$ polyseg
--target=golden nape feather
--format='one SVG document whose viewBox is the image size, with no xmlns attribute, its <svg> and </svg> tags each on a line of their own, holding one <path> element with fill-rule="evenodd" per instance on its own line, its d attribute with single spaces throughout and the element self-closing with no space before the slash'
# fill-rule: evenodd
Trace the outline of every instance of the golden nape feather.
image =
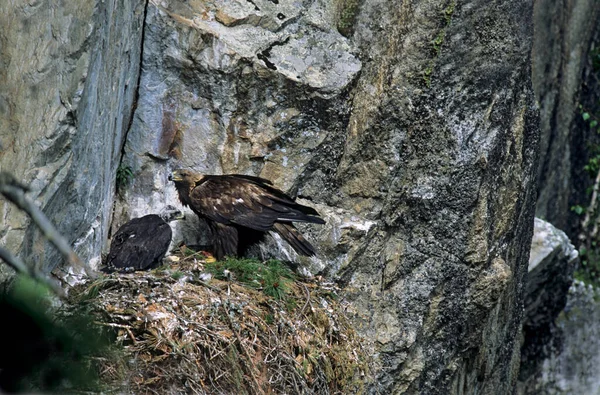
<svg viewBox="0 0 600 395">
<path fill-rule="evenodd" d="M 325 222 L 313 208 L 299 204 L 292 198 L 272 185 L 270 181 L 262 178 L 238 174 L 222 175 L 205 175 L 185 169 L 177 169 L 169 177 L 175 184 L 181 202 L 192 209 L 199 217 L 207 222 L 212 234 L 215 255 L 219 260 L 226 256 L 242 256 L 250 246 L 260 241 L 266 232 L 273 231 L 279 234 L 299 255 L 312 256 L 316 254 L 315 248 L 307 241 L 292 223 L 297 222 L 324 224 Z"/>
</svg>

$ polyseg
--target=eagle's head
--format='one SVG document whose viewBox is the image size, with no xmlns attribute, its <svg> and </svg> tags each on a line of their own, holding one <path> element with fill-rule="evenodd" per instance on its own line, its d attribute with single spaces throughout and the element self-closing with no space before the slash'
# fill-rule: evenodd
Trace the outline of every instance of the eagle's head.
<svg viewBox="0 0 600 395">
<path fill-rule="evenodd" d="M 174 182 L 179 195 L 179 199 L 184 206 L 189 206 L 191 202 L 189 195 L 191 191 L 196 185 L 199 182 L 203 179 L 204 175 L 185 169 L 175 169 L 168 177 L 169 180 Z"/>
<path fill-rule="evenodd" d="M 185 215 L 178 209 L 173 206 L 169 205 L 168 205 L 162 209 L 159 215 L 166 223 L 177 220 L 181 220 L 185 219 Z"/>
<path fill-rule="evenodd" d="M 184 169 L 176 169 L 169 175 L 168 179 L 176 184 L 189 186 L 193 186 L 198 182 L 202 180 L 203 176 L 202 174 L 194 172 L 190 170 Z"/>
</svg>

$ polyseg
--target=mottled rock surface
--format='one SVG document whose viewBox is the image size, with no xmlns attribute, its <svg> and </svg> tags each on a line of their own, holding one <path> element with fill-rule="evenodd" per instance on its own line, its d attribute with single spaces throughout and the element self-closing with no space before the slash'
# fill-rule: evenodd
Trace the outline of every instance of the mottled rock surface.
<svg viewBox="0 0 600 395">
<path fill-rule="evenodd" d="M 556 322 L 562 338 L 559 348 L 555 348 L 552 353 L 540 363 L 538 371 L 530 378 L 526 384 L 520 383 L 519 393 L 535 395 L 539 394 L 550 395 L 584 394 L 595 395 L 600 394 L 600 296 L 597 289 L 576 280 L 569 290 L 567 302 L 564 310 L 559 316 Z"/>
<path fill-rule="evenodd" d="M 511 393 L 517 379 L 523 286 L 532 235 L 534 200 L 534 167 L 537 162 L 538 121 L 529 78 L 529 55 L 532 31 L 530 3 L 474 1 L 436 8 L 431 1 L 415 7 L 393 7 L 391 3 L 363 5 L 355 35 L 361 48 L 375 60 L 365 66 L 358 85 L 340 169 L 341 188 L 350 198 L 341 204 L 360 212 L 375 211 L 380 224 L 372 229 L 340 273 L 354 291 L 349 293 L 366 314 L 357 318 L 360 330 L 374 340 L 381 370 L 372 389 L 383 393 L 432 394 L 465 393 L 492 394 Z M 376 40 L 378 29 L 388 32 L 386 40 Z M 442 37 L 439 53 L 434 45 Z"/>
<path fill-rule="evenodd" d="M 530 54 L 532 38 L 532 2 L 471 0 L 462 2 L 371 0 L 360 2 L 225 1 L 219 2 L 151 0 L 147 4 L 118 2 L 66 2 L 63 9 L 81 10 L 61 15 L 53 5 L 13 6 L 0 20 L 19 34 L 3 35 L 15 52 L 8 55 L 8 85 L 2 88 L 2 146 L 1 168 L 27 162 L 17 175 L 34 184 L 34 193 L 48 214 L 85 258 L 97 258 L 106 238 L 118 165 L 121 171 L 113 228 L 134 216 L 157 212 L 177 198 L 166 178 L 174 167 L 188 167 L 208 173 L 242 173 L 262 176 L 321 211 L 328 225 L 302 227 L 320 250 L 319 257 L 303 263 L 305 272 L 333 275 L 346 287 L 346 296 L 361 313 L 351 318 L 375 357 L 375 377 L 371 377 L 368 392 L 417 394 L 510 393 L 514 388 L 518 373 L 523 291 L 533 225 L 538 141 L 538 120 L 530 79 Z M 25 234 L 24 255 L 33 259 L 44 255 L 47 269 L 59 263 L 20 216 L 2 205 L 2 240 L 17 248 Z M 176 240 L 192 244 L 207 241 L 199 223 L 188 221 L 178 227 Z M 142 31 L 143 49 L 138 97 L 120 164 L 121 142 L 128 127 L 138 73 Z M 287 247 L 275 241 L 269 253 L 295 259 Z"/>
<path fill-rule="evenodd" d="M 24 4 L 12 2 L 4 3 L 0 15 L 0 56 L 1 60 L 0 75 L 0 170 L 9 171 L 32 186 L 31 198 L 35 198 L 49 218 L 74 246 L 83 259 L 97 259 L 107 236 L 113 203 L 115 176 L 126 128 L 130 118 L 138 77 L 144 3 L 124 1 L 105 2 L 72 0 L 59 3 L 34 1 Z M 62 259 L 43 239 L 22 213 L 0 198 L 0 243 L 15 253 L 20 252 L 28 262 L 37 262 L 46 271 L 54 269 Z"/>
<path fill-rule="evenodd" d="M 596 154 L 588 151 L 591 142 L 598 139 L 582 122 L 579 113 L 578 104 L 584 104 L 590 111 L 589 105 L 597 102 L 599 96 L 593 94 L 593 90 L 586 92 L 585 86 L 598 79 L 591 75 L 589 53 L 595 34 L 597 44 L 600 31 L 600 2 L 593 0 L 570 1 L 562 0 L 540 0 L 535 3 L 535 21 L 536 31 L 532 55 L 532 79 L 536 97 L 540 104 L 541 132 L 540 162 L 538 170 L 538 178 L 539 192 L 537 201 L 536 216 L 546 220 L 566 232 L 574 241 L 577 236 L 579 221 L 575 213 L 570 211 L 570 207 L 577 204 L 587 206 L 589 198 L 585 192 L 592 181 L 583 168 L 587 162 L 590 154 Z"/>
<path fill-rule="evenodd" d="M 523 291 L 533 225 L 538 139 L 538 119 L 531 87 L 529 54 L 532 40 L 532 3 L 517 1 L 418 2 L 372 1 L 343 3 L 272 1 L 210 3 L 150 0 L 146 21 L 139 101 L 125 147 L 122 167 L 130 167 L 135 175 L 128 186 L 121 188 L 113 225 L 117 226 L 132 217 L 156 211 L 177 198 L 166 178 L 171 169 L 186 166 L 205 173 L 242 173 L 262 176 L 321 211 L 328 225 L 302 227 L 320 250 L 319 258 L 304 263 L 305 271 L 333 275 L 348 288 L 346 296 L 362 313 L 352 318 L 375 354 L 377 372 L 369 388 L 370 393 L 485 394 L 511 393 L 518 377 Z M 180 224 L 176 238 L 190 244 L 206 242 L 206 234 L 197 223 Z M 294 259 L 289 249 L 274 241 L 270 252 Z"/>
<path fill-rule="evenodd" d="M 301 186 L 308 170 L 316 161 L 331 161 L 342 153 L 341 140 L 349 114 L 348 88 L 362 67 L 352 44 L 335 29 L 334 14 L 324 3 L 316 2 L 310 7 L 291 1 L 273 2 L 267 0 L 250 3 L 245 1 L 218 3 L 167 1 L 149 3 L 145 32 L 143 65 L 137 107 L 127 140 L 122 166 L 133 169 L 134 177 L 122 193 L 116 207 L 113 228 L 134 217 L 158 211 L 164 206 L 178 201 L 174 186 L 166 180 L 172 168 L 183 167 L 210 174 L 237 173 L 258 175 L 270 179 L 281 188 L 302 195 Z M 206 231 L 191 213 L 187 220 L 176 224 L 175 243 L 207 244 Z M 281 251 L 275 255 L 283 258 L 296 256 L 285 244 L 273 243 Z M 316 270 L 323 270 L 325 262 L 314 262 Z"/>
<path fill-rule="evenodd" d="M 536 218 L 530 256 L 524 305 L 525 311 L 523 326 L 523 344 L 520 350 L 522 354 L 519 383 L 521 390 L 534 386 L 533 382 L 538 379 L 538 375 L 545 359 L 549 357 L 562 347 L 563 332 L 557 327 L 555 321 L 564 308 L 567 301 L 568 292 L 573 282 L 573 272 L 576 266 L 578 254 L 565 233 L 546 222 Z M 535 393 L 528 389 L 527 393 Z"/>
</svg>

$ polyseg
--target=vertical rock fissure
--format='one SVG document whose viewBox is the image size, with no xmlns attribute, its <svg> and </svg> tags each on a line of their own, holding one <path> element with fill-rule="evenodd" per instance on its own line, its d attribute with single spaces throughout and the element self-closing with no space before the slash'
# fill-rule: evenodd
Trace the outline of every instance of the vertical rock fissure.
<svg viewBox="0 0 600 395">
<path fill-rule="evenodd" d="M 130 132 L 137 107 L 138 100 L 140 96 L 140 88 L 142 73 L 144 54 L 144 47 L 146 39 L 145 32 L 146 34 L 146 25 L 149 0 L 145 0 L 142 21 L 141 35 L 139 55 L 137 62 L 138 63 L 139 71 L 134 89 L 135 90 L 134 95 L 133 102 L 129 116 L 129 119 L 120 144 L 120 153 L 117 170 L 122 166 L 123 160 L 126 154 L 125 150 L 125 146 L 129 132 Z M 115 216 L 114 215 L 117 203 L 116 197 L 119 192 L 119 187 L 116 180 L 115 183 L 114 194 L 115 198 L 112 203 L 112 208 L 110 212 L 111 217 L 108 224 L 108 239 L 112 239 L 112 233 L 114 229 L 113 223 Z M 115 179 L 117 178 L 117 174 L 115 173 Z"/>
</svg>

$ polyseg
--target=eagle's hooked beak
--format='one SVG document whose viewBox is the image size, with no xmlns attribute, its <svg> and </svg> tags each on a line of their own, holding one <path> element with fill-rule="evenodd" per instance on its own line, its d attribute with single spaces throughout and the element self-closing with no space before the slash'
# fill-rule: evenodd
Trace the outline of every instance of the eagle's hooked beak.
<svg viewBox="0 0 600 395">
<path fill-rule="evenodd" d="M 180 174 L 176 171 L 174 171 L 168 176 L 168 180 L 170 181 L 174 181 L 174 182 L 178 181 L 182 181 L 183 179 Z"/>
</svg>

